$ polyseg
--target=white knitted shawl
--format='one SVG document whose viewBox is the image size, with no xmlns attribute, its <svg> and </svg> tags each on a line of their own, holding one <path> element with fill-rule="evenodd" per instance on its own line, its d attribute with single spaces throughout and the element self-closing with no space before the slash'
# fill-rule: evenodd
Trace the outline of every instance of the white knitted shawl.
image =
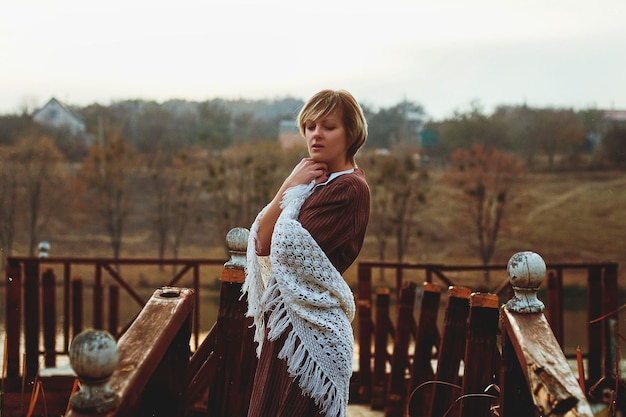
<svg viewBox="0 0 626 417">
<path fill-rule="evenodd" d="M 292 328 L 277 358 L 286 360 L 290 375 L 298 380 L 303 393 L 313 398 L 322 412 L 331 417 L 345 417 L 348 402 L 350 378 L 352 373 L 353 337 L 351 323 L 355 313 L 354 297 L 350 288 L 311 235 L 297 220 L 301 206 L 313 191 L 315 184 L 313 180 L 311 183 L 292 187 L 285 192 L 281 205 L 282 211 L 274 227 L 268 264 L 267 257 L 257 257 L 255 249 L 255 241 L 258 230 L 259 220 L 266 208 L 259 213 L 250 230 L 247 252 L 246 278 L 242 291 L 248 294 L 248 310 L 247 315 L 254 318 L 258 357 L 261 351 L 266 325 L 269 330 L 267 338 L 271 341 L 276 341 L 291 324 Z M 273 312 L 265 324 L 265 313 Z"/>
</svg>

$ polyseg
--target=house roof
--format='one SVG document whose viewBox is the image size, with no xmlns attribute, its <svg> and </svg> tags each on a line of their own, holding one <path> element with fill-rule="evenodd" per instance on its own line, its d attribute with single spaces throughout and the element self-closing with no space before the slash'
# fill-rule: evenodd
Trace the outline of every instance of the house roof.
<svg viewBox="0 0 626 417">
<path fill-rule="evenodd" d="M 626 122 L 626 110 L 605 110 L 604 112 L 604 116 L 605 120 L 612 121 Z"/>
</svg>

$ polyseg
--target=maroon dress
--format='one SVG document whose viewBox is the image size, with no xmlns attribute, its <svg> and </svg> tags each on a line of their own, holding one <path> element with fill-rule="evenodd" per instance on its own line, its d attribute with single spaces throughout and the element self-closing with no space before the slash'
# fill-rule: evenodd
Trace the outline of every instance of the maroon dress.
<svg viewBox="0 0 626 417">
<path fill-rule="evenodd" d="M 356 168 L 353 173 L 343 174 L 324 185 L 318 185 L 313 193 L 304 203 L 300 210 L 299 221 L 309 232 L 324 251 L 337 270 L 342 274 L 353 263 L 361 249 L 369 217 L 370 205 L 370 192 L 362 171 Z M 256 372 L 248 417 L 310 417 L 323 416 L 312 398 L 303 394 L 296 380 L 289 375 L 286 361 L 277 357 L 291 328 L 285 330 L 279 339 L 273 342 L 267 340 L 267 330 Z"/>
</svg>

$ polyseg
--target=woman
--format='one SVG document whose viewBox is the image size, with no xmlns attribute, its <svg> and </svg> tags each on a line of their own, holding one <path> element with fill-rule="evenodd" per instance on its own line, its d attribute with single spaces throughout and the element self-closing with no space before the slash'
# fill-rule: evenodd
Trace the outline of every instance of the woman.
<svg viewBox="0 0 626 417">
<path fill-rule="evenodd" d="M 285 180 L 272 201 L 260 212 L 251 228 L 248 245 L 246 279 L 243 289 L 248 295 L 248 315 L 254 317 L 258 362 L 248 417 L 274 417 L 345 416 L 352 370 L 353 338 L 351 324 L 355 311 L 354 296 L 341 275 L 355 260 L 362 246 L 369 215 L 370 192 L 363 173 L 355 164 L 355 155 L 367 138 L 367 126 L 362 110 L 352 95 L 345 91 L 323 90 L 316 94 L 304 105 L 297 118 L 299 128 L 306 141 L 310 157 L 302 160 Z"/>
</svg>

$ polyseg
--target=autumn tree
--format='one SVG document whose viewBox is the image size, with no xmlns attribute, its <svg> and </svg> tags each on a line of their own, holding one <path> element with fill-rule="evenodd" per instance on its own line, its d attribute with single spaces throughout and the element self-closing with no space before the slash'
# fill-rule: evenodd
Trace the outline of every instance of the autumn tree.
<svg viewBox="0 0 626 417">
<path fill-rule="evenodd" d="M 212 223 L 216 228 L 216 236 L 225 236 L 232 227 L 250 227 L 256 215 L 274 196 L 282 181 L 296 164 L 298 160 L 304 156 L 304 150 L 293 149 L 288 151 L 282 149 L 273 141 L 261 141 L 252 143 L 242 144 L 234 148 L 212 153 L 207 162 L 204 187 L 209 197 L 207 208 Z"/>
<path fill-rule="evenodd" d="M 54 141 L 50 136 L 28 135 L 19 139 L 15 146 L 12 157 L 13 161 L 18 164 L 18 185 L 24 190 L 27 210 L 27 226 L 29 233 L 29 241 L 28 246 L 29 256 L 33 256 L 39 239 L 39 234 L 44 223 L 45 207 L 51 208 L 50 199 L 59 189 L 59 180 L 63 173 L 62 164 L 64 157 L 55 145 Z"/>
<path fill-rule="evenodd" d="M 200 182 L 199 173 L 202 160 L 200 150 L 189 149 L 172 156 L 161 151 L 154 152 L 149 160 L 149 175 L 153 187 L 155 200 L 155 210 L 153 216 L 153 227 L 157 235 L 158 255 L 160 259 L 164 258 L 167 247 L 171 248 L 173 257 L 177 260 L 185 232 L 192 218 L 194 210 L 200 195 Z"/>
<path fill-rule="evenodd" d="M 626 127 L 616 125 L 612 125 L 607 131 L 602 139 L 601 146 L 601 153 L 605 160 L 613 167 L 620 167 L 622 168 L 626 166 Z"/>
<path fill-rule="evenodd" d="M 373 235 L 377 243 L 379 259 L 385 260 L 389 241 L 395 243 L 396 260 L 401 263 L 408 250 L 411 240 L 419 234 L 419 223 L 420 205 L 426 204 L 426 196 L 429 188 L 428 171 L 420 164 L 419 155 L 416 148 L 403 148 L 396 148 L 390 153 L 383 153 L 371 151 L 361 156 L 359 163 L 366 172 L 371 191 L 371 210 L 368 234 Z"/>
<path fill-rule="evenodd" d="M 109 236 L 114 258 L 119 259 L 122 243 L 124 227 L 133 205 L 131 187 L 131 182 L 139 164 L 139 157 L 134 149 L 124 141 L 115 128 L 105 138 L 104 143 L 97 142 L 89 148 L 89 154 L 82 167 L 80 174 L 80 179 L 84 187 L 90 207 L 98 214 L 103 221 L 106 230 Z"/>
<path fill-rule="evenodd" d="M 0 147 L 0 263 L 0 269 L 3 270 L 8 256 L 12 255 L 13 244 L 15 236 L 15 231 L 17 200 L 18 183 L 17 179 L 18 165 L 12 158 L 12 147 Z"/>
<path fill-rule="evenodd" d="M 466 218 L 472 226 L 478 245 L 479 256 L 483 265 L 489 264 L 494 253 L 499 233 L 501 229 L 506 207 L 517 194 L 524 169 L 520 161 L 512 154 L 492 148 L 488 148 L 480 144 L 476 144 L 468 149 L 458 149 L 452 154 L 453 165 L 446 174 L 445 179 L 457 192 L 456 196 L 463 203 L 462 210 L 469 215 Z M 486 272 L 485 279 L 489 284 L 489 276 Z"/>
<path fill-rule="evenodd" d="M 390 149 L 394 147 L 407 146 L 416 146 L 418 143 L 418 133 L 426 117 L 423 107 L 416 103 L 405 100 L 389 108 L 382 108 L 375 112 L 365 107 L 366 116 L 368 121 L 368 139 L 366 143 L 366 147 L 371 148 L 379 148 Z"/>
</svg>

